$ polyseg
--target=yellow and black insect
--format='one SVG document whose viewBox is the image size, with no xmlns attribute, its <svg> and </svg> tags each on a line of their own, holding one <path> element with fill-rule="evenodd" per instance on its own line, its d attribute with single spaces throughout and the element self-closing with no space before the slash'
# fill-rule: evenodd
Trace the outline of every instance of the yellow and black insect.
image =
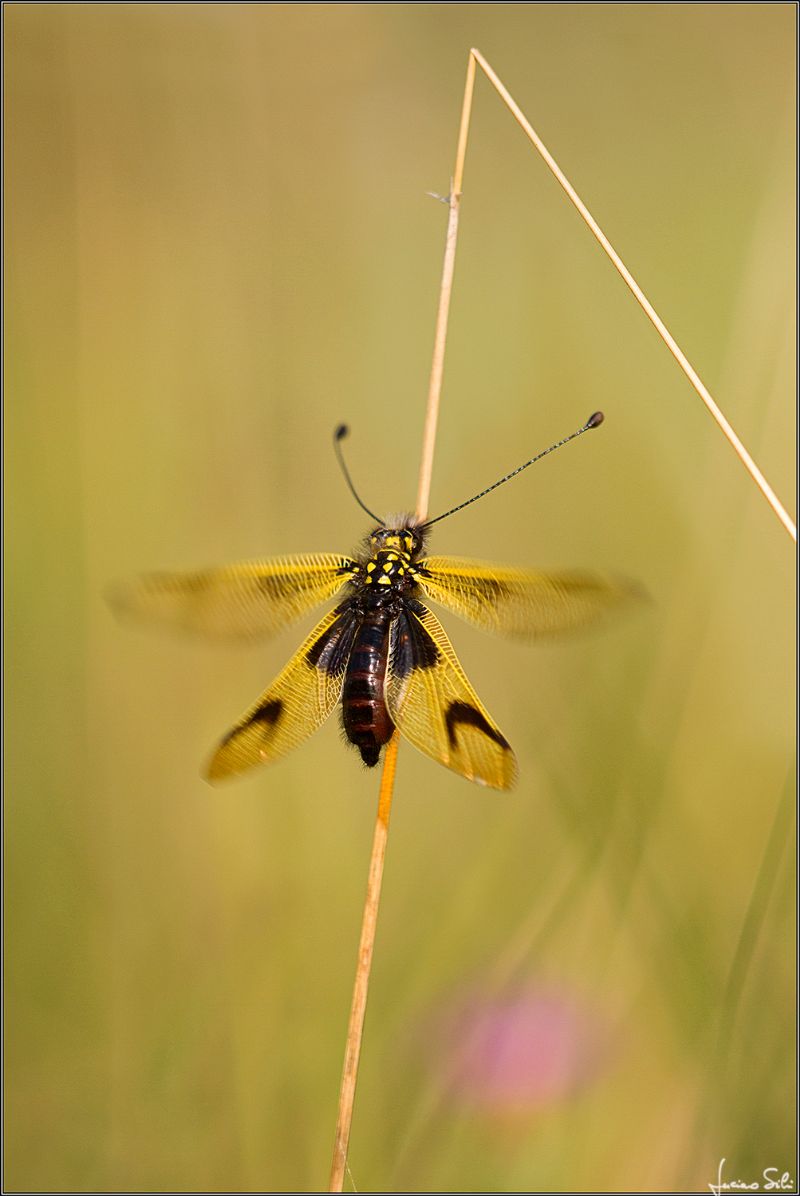
<svg viewBox="0 0 800 1196">
<path fill-rule="evenodd" d="M 578 431 L 558 442 L 479 494 L 435 519 L 421 522 L 410 515 L 382 522 L 360 501 L 349 475 L 338 444 L 348 432 L 344 424 L 334 433 L 337 454 L 351 492 L 377 525 L 367 538 L 363 551 L 352 557 L 334 554 L 300 555 L 181 574 L 152 574 L 117 592 L 111 600 L 120 612 L 230 638 L 271 634 L 312 608 L 339 595 L 338 603 L 320 621 L 275 680 L 223 739 L 208 765 L 207 778 L 214 782 L 280 758 L 321 726 L 341 700 L 344 733 L 370 768 L 375 765 L 395 728 L 418 749 L 464 777 L 498 789 L 511 788 L 518 770 L 510 745 L 473 690 L 440 623 L 425 602 L 428 598 L 484 629 L 527 640 L 577 627 L 634 594 L 634 588 L 623 580 L 582 572 L 543 573 L 425 554 L 430 526 L 477 500 L 542 457 L 603 421 L 598 411 Z"/>
</svg>

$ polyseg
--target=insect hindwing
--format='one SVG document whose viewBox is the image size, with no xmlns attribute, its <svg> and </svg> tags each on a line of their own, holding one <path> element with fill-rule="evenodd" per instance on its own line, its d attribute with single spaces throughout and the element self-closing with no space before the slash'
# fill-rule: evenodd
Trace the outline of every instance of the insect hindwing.
<svg viewBox="0 0 800 1196">
<path fill-rule="evenodd" d="M 350 651 L 358 620 L 350 611 L 336 608 L 324 616 L 279 675 L 225 737 L 208 765 L 207 776 L 212 782 L 240 774 L 260 764 L 270 762 L 291 751 L 323 724 L 339 701 Z"/>
<path fill-rule="evenodd" d="M 416 612 L 409 611 L 393 625 L 386 696 L 389 712 L 401 733 L 421 751 L 466 778 L 497 789 L 510 789 L 518 776 L 516 760 L 509 744 L 480 701 L 466 677 L 444 630 L 436 617 L 420 603 L 416 603 Z"/>
</svg>

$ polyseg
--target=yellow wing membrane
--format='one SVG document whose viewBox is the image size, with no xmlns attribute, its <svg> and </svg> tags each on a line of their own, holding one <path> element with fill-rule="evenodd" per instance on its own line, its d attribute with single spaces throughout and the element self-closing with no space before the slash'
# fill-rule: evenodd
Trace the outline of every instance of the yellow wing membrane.
<svg viewBox="0 0 800 1196">
<path fill-rule="evenodd" d="M 415 579 L 430 598 L 482 629 L 522 639 L 534 639 L 579 628 L 642 594 L 633 583 L 613 576 L 580 571 L 544 572 L 519 569 L 451 557 L 430 557 L 417 563 Z"/>
<path fill-rule="evenodd" d="M 339 554 L 307 554 L 261 561 L 245 562 L 225 567 L 181 573 L 154 573 L 113 589 L 108 597 L 116 613 L 140 620 L 171 625 L 212 636 L 245 639 L 273 633 L 314 607 L 333 597 L 356 570 L 356 562 Z"/>
<path fill-rule="evenodd" d="M 358 621 L 352 614 L 334 609 L 321 620 L 279 675 L 225 737 L 208 765 L 207 776 L 210 781 L 216 781 L 239 774 L 259 765 L 277 759 L 292 750 L 323 724 L 335 707 L 340 698 L 349 652 Z"/>
<path fill-rule="evenodd" d="M 416 748 L 466 778 L 497 789 L 511 789 L 517 777 L 517 762 L 509 744 L 484 707 L 467 679 L 444 630 L 432 613 L 419 603 L 419 610 L 401 615 L 393 626 L 386 694 L 389 713 L 400 731 Z"/>
</svg>

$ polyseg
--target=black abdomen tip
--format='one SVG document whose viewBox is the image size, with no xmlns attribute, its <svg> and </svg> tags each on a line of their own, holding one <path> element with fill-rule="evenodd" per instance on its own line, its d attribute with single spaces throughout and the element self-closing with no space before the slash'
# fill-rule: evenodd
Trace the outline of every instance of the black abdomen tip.
<svg viewBox="0 0 800 1196">
<path fill-rule="evenodd" d="M 336 427 L 334 435 L 336 441 L 346 438 L 349 434 L 349 426 L 343 423 Z"/>
<path fill-rule="evenodd" d="M 382 746 L 374 742 L 366 742 L 358 745 L 363 762 L 368 767 L 372 767 L 376 766 L 379 760 Z"/>
<path fill-rule="evenodd" d="M 597 427 L 604 422 L 604 415 L 602 411 L 595 411 L 589 418 L 586 423 L 585 427 L 589 429 Z"/>
</svg>

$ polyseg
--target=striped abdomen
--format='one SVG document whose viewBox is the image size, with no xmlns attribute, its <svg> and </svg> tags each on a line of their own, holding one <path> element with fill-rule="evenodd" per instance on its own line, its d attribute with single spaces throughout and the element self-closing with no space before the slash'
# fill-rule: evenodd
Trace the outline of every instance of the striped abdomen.
<svg viewBox="0 0 800 1196">
<path fill-rule="evenodd" d="M 392 618 L 385 609 L 378 608 L 367 612 L 356 635 L 350 656 L 342 693 L 342 712 L 344 729 L 349 741 L 359 748 L 363 761 L 370 767 L 377 764 L 381 750 L 391 737 L 394 727 L 385 702 L 384 689 L 389 647 L 389 634 Z"/>
</svg>

